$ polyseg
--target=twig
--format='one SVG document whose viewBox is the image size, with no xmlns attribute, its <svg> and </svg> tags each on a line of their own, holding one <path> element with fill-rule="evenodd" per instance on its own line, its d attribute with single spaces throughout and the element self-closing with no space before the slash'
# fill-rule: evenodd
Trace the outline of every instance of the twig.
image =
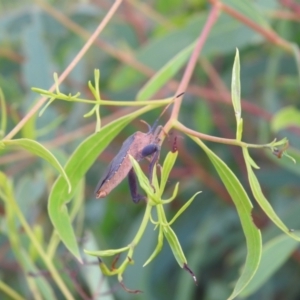
<svg viewBox="0 0 300 300">
<path fill-rule="evenodd" d="M 70 73 L 86 53 L 91 46 L 97 38 L 97 37 L 105 27 L 108 23 L 122 2 L 122 0 L 116 0 L 108 12 L 95 31 L 88 40 L 83 47 L 75 57 L 73 60 L 65 70 L 58 78 L 58 82 L 60 85 L 63 81 Z M 42 97 L 31 109 L 23 119 L 8 133 L 4 139 L 8 140 L 14 137 L 28 121 L 41 107 L 45 102 L 48 98 Z M 55 87 L 54 83 L 49 90 L 53 93 Z M 45 3 L 41 0 L 36 0 L 37 3 Z"/>
</svg>

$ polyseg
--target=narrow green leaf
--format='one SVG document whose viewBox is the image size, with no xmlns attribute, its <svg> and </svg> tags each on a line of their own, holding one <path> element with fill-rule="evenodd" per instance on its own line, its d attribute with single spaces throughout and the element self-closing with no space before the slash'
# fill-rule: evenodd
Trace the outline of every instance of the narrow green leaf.
<svg viewBox="0 0 300 300">
<path fill-rule="evenodd" d="M 72 223 L 78 214 L 78 213 L 83 214 L 84 214 L 84 203 L 85 197 L 84 195 L 85 181 L 83 177 L 76 186 L 75 191 L 74 198 L 70 206 L 70 219 Z M 60 238 L 59 237 L 54 230 L 50 239 L 48 243 L 47 251 L 47 255 L 49 258 L 53 258 L 56 254 L 56 250 L 60 242 Z M 78 234 L 79 236 L 81 232 L 77 230 Z"/>
<path fill-rule="evenodd" d="M 291 160 L 295 165 L 297 161 L 296 160 L 296 159 L 285 151 L 283 151 L 282 156 L 286 157 Z"/>
<path fill-rule="evenodd" d="M 137 161 L 130 155 L 129 156 L 131 162 L 137 177 L 139 183 L 141 187 L 145 192 L 147 194 L 148 200 L 149 201 L 151 201 L 151 204 L 156 204 L 160 202 L 160 196 L 158 192 L 157 192 L 159 189 L 157 176 L 156 171 L 156 167 L 154 168 L 153 173 L 152 185 L 151 186 L 148 177 L 145 175 Z"/>
<path fill-rule="evenodd" d="M 300 127 L 300 112 L 297 108 L 292 106 L 288 106 L 283 108 L 274 115 L 271 121 L 271 127 L 274 132 L 277 132 L 290 126 L 296 126 Z"/>
<path fill-rule="evenodd" d="M 48 101 L 40 111 L 38 115 L 40 117 L 43 115 L 46 110 L 56 99 L 55 97 L 51 97 Z M 41 96 L 44 96 L 42 93 Z M 34 89 L 31 90 L 35 91 Z"/>
<path fill-rule="evenodd" d="M 241 140 L 242 135 L 242 131 L 241 110 L 241 95 L 240 74 L 240 69 L 239 52 L 237 48 L 234 62 L 233 67 L 232 75 L 231 90 L 232 101 L 236 118 L 237 128 L 236 139 Z"/>
<path fill-rule="evenodd" d="M 173 191 L 173 193 L 171 197 L 165 200 L 162 200 L 162 204 L 166 204 L 172 202 L 174 200 L 178 193 L 179 186 L 179 182 L 177 182 Z"/>
<path fill-rule="evenodd" d="M 120 253 L 127 251 L 129 248 L 129 246 L 128 246 L 121 248 L 117 249 L 113 249 L 103 250 L 96 251 L 84 250 L 85 253 L 89 255 L 102 257 L 113 256 Z"/>
<path fill-rule="evenodd" d="M 293 251 L 297 249 L 299 243 L 286 235 L 281 235 L 267 242 L 263 248 L 261 262 L 257 271 L 257 272 L 247 287 L 243 291 L 240 295 L 240 297 L 247 297 L 255 292 L 268 281 L 273 274 L 285 263 Z"/>
<path fill-rule="evenodd" d="M 144 267 L 148 264 L 158 255 L 162 248 L 163 244 L 163 232 L 162 227 L 160 227 L 158 237 L 158 241 L 155 249 L 151 255 L 148 259 L 144 264 L 143 267 Z"/>
<path fill-rule="evenodd" d="M 240 118 L 241 114 L 241 102 L 240 97 L 241 93 L 240 78 L 240 69 L 239 52 L 237 48 L 234 62 L 233 66 L 232 77 L 231 87 L 232 101 L 235 113 L 238 118 Z"/>
<path fill-rule="evenodd" d="M 172 225 L 175 221 L 188 207 L 193 201 L 196 196 L 201 193 L 200 191 L 196 193 L 178 210 L 178 211 L 169 223 L 169 225 Z"/>
<path fill-rule="evenodd" d="M 56 158 L 52 153 L 41 144 L 35 141 L 30 139 L 22 138 L 23 139 L 6 140 L 2 140 L 3 144 L 7 147 L 14 148 L 21 148 L 26 150 L 29 152 L 42 158 L 48 162 L 55 168 L 58 170 L 66 184 L 68 193 L 71 191 L 71 185 L 67 175 L 65 171 Z"/>
<path fill-rule="evenodd" d="M 74 219 L 80 211 L 84 205 L 85 199 L 85 194 L 84 196 L 85 190 L 85 181 L 83 177 L 79 182 L 76 188 L 77 188 L 77 190 L 75 196 L 74 201 L 72 201 L 72 206 L 70 209 L 70 214 L 71 220 L 75 220 Z"/>
<path fill-rule="evenodd" d="M 252 158 L 251 156 L 250 158 L 250 154 L 247 159 L 247 160 L 252 167 L 256 169 L 260 169 L 260 168 Z"/>
<path fill-rule="evenodd" d="M 159 191 L 160 190 L 159 185 L 157 173 L 157 167 L 159 166 L 155 165 L 155 167 L 153 169 L 152 186 L 153 185 L 155 189 L 155 191 Z"/>
<path fill-rule="evenodd" d="M 282 221 L 278 216 L 268 201 L 263 194 L 258 180 L 253 171 L 250 164 L 249 159 L 250 156 L 248 150 L 249 149 L 243 148 L 243 153 L 246 165 L 248 176 L 248 178 L 252 192 L 256 200 L 262 209 L 275 225 L 288 235 L 294 239 L 298 241 L 300 241 L 300 236 L 291 231 Z"/>
<path fill-rule="evenodd" d="M 98 105 L 94 105 L 96 106 L 92 106 L 94 107 L 87 113 L 82 116 L 85 118 L 92 116 L 95 112 L 95 111 L 98 107 Z"/>
<path fill-rule="evenodd" d="M 174 152 L 169 152 L 166 157 L 163 164 L 161 178 L 160 188 L 161 194 L 162 194 L 164 190 L 171 171 L 175 163 L 178 153 L 178 151 Z"/>
<path fill-rule="evenodd" d="M 112 122 L 104 127 L 98 132 L 89 137 L 79 145 L 70 158 L 65 167 L 65 171 L 70 181 L 72 186 L 76 186 L 100 154 L 109 144 L 118 133 L 131 121 L 143 113 L 159 106 L 159 105 L 152 106 L 148 105 L 132 113 Z M 77 243 L 66 204 L 68 203 L 74 194 L 73 190 L 69 195 L 66 183 L 61 176 L 59 177 L 54 184 L 49 197 L 48 208 L 50 218 L 54 227 L 57 231 L 62 241 L 72 254 L 80 261 L 80 256 Z"/>
<path fill-rule="evenodd" d="M 171 227 L 169 226 L 164 226 L 163 229 L 164 236 L 165 236 L 171 248 L 173 254 L 180 267 L 183 268 L 185 263 L 186 265 L 187 263 L 187 261 L 184 254 L 178 239 L 175 233 Z"/>
<path fill-rule="evenodd" d="M 194 47 L 195 43 L 191 44 L 182 50 L 170 60 L 157 72 L 155 74 L 142 88 L 137 95 L 136 99 L 140 101 L 142 100 L 149 99 L 163 86 L 181 69 L 188 59 Z"/>
<path fill-rule="evenodd" d="M 232 293 L 228 299 L 234 299 L 246 287 L 253 277 L 257 270 L 260 261 L 262 248 L 261 234 L 259 229 L 255 225 L 252 220 L 252 216 L 251 215 L 253 206 L 247 194 L 237 178 L 224 162 L 205 145 L 200 139 L 190 136 L 190 138 L 196 142 L 206 153 L 213 164 L 230 195 L 236 207 L 246 239 L 247 247 L 247 258 L 242 272 L 238 280 Z"/>
</svg>

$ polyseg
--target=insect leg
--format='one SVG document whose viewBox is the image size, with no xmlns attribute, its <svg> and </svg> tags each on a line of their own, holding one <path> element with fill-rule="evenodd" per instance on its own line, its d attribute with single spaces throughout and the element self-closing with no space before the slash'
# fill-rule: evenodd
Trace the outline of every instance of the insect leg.
<svg viewBox="0 0 300 300">
<path fill-rule="evenodd" d="M 178 151 L 177 140 L 177 136 L 175 136 L 174 139 L 172 148 L 172 152 L 174 153 Z"/>
<path fill-rule="evenodd" d="M 153 154 L 152 159 L 149 165 L 149 181 L 155 192 L 155 190 L 152 184 L 153 170 L 153 169 L 159 158 L 160 150 L 160 146 L 157 144 L 148 144 L 142 151 L 142 157 L 145 157 Z"/>
<path fill-rule="evenodd" d="M 140 200 L 144 200 L 145 198 L 145 196 L 139 194 L 138 191 L 137 180 L 135 172 L 133 168 L 129 171 L 128 176 L 128 178 L 130 190 L 131 195 L 134 203 L 138 203 Z"/>
<path fill-rule="evenodd" d="M 149 165 L 149 181 L 155 192 L 155 189 L 153 185 L 152 184 L 153 171 L 154 167 L 156 164 L 159 158 L 160 152 L 160 148 L 157 144 L 156 146 L 156 150 L 153 155 L 152 160 Z"/>
</svg>

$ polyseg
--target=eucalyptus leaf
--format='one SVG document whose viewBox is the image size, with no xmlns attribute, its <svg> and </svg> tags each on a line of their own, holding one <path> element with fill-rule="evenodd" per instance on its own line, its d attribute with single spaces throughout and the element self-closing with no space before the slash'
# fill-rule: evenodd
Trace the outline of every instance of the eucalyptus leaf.
<svg viewBox="0 0 300 300">
<path fill-rule="evenodd" d="M 71 190 L 71 185 L 67 175 L 65 171 L 56 158 L 52 153 L 41 144 L 35 141 L 30 139 L 22 138 L 23 139 L 5 140 L 2 141 L 5 146 L 11 148 L 21 148 L 26 150 L 29 152 L 42 158 L 48 162 L 55 168 L 57 169 L 63 178 L 67 187 L 68 194 Z"/>
<path fill-rule="evenodd" d="M 113 139 L 127 124 L 140 115 L 158 106 L 159 105 L 148 105 L 130 114 L 116 120 L 105 126 L 98 132 L 89 137 L 78 146 L 66 164 L 65 171 L 69 178 L 72 186 L 76 186 L 87 171 L 95 161 L 99 155 L 109 144 Z M 75 192 L 73 190 L 69 195 L 66 183 L 60 176 L 53 185 L 49 198 L 48 207 L 49 215 L 53 225 L 60 237 L 62 241 L 72 254 L 80 261 L 80 255 L 75 235 L 72 226 L 67 206 L 66 205 L 70 200 Z"/>
<path fill-rule="evenodd" d="M 169 177 L 169 175 L 175 163 L 176 159 L 178 155 L 178 151 L 174 152 L 169 152 L 166 157 L 163 164 L 161 178 L 160 187 L 160 191 L 162 194 L 164 190 Z"/>
<path fill-rule="evenodd" d="M 239 53 L 238 49 L 236 49 L 236 53 L 234 61 L 232 74 L 231 91 L 232 101 L 236 119 L 236 138 L 237 140 L 241 140 L 242 136 L 243 124 L 243 122 L 241 118 L 241 94 L 240 73 L 240 66 Z"/>
<path fill-rule="evenodd" d="M 270 278 L 287 260 L 293 251 L 295 251 L 300 244 L 295 240 L 286 235 L 280 235 L 266 243 L 263 248 L 261 262 L 257 271 L 257 272 L 247 287 L 243 291 L 240 295 L 240 297 L 247 297 L 255 292 L 267 282 Z"/>
<path fill-rule="evenodd" d="M 232 102 L 237 120 L 238 122 L 241 116 L 241 93 L 240 74 L 240 67 L 239 52 L 237 48 L 233 66 L 232 77 L 231 88 Z"/>
<path fill-rule="evenodd" d="M 213 164 L 230 195 L 236 207 L 246 239 L 247 247 L 247 258 L 241 274 L 236 284 L 232 293 L 228 299 L 234 299 L 249 283 L 255 274 L 258 268 L 261 259 L 262 243 L 260 230 L 254 225 L 252 218 L 252 211 L 253 207 L 252 204 L 240 182 L 234 174 L 223 161 L 206 146 L 200 139 L 190 136 L 190 138 L 196 142 L 206 153 Z"/>
<path fill-rule="evenodd" d="M 147 265 L 158 255 L 162 248 L 163 244 L 163 236 L 164 238 L 162 227 L 159 227 L 159 231 L 157 244 L 155 249 L 151 255 L 144 264 L 143 267 L 145 267 Z"/>
<path fill-rule="evenodd" d="M 168 227 L 164 226 L 163 229 L 164 236 L 165 236 L 171 249 L 176 260 L 181 268 L 183 268 L 186 263 L 187 265 L 187 261 L 180 244 L 178 239 L 175 233 L 171 227 L 169 225 Z"/>
<path fill-rule="evenodd" d="M 263 193 L 262 192 L 259 182 L 254 172 L 253 171 L 251 166 L 252 164 L 248 150 L 249 149 L 243 148 L 243 153 L 246 165 L 248 176 L 248 178 L 252 192 L 256 200 L 262 209 L 275 225 L 284 232 L 292 238 L 298 241 L 300 241 L 300 235 L 298 235 L 291 231 L 283 222 L 276 213 L 271 205 L 265 197 Z"/>
</svg>

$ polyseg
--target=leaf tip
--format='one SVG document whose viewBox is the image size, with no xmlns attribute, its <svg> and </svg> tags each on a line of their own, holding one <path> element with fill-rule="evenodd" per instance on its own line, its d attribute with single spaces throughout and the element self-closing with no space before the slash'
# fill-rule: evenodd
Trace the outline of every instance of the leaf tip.
<svg viewBox="0 0 300 300">
<path fill-rule="evenodd" d="M 196 277 L 194 273 L 188 266 L 185 262 L 183 265 L 183 269 L 185 269 L 192 277 L 196 286 L 198 285 L 198 282 Z"/>
</svg>

